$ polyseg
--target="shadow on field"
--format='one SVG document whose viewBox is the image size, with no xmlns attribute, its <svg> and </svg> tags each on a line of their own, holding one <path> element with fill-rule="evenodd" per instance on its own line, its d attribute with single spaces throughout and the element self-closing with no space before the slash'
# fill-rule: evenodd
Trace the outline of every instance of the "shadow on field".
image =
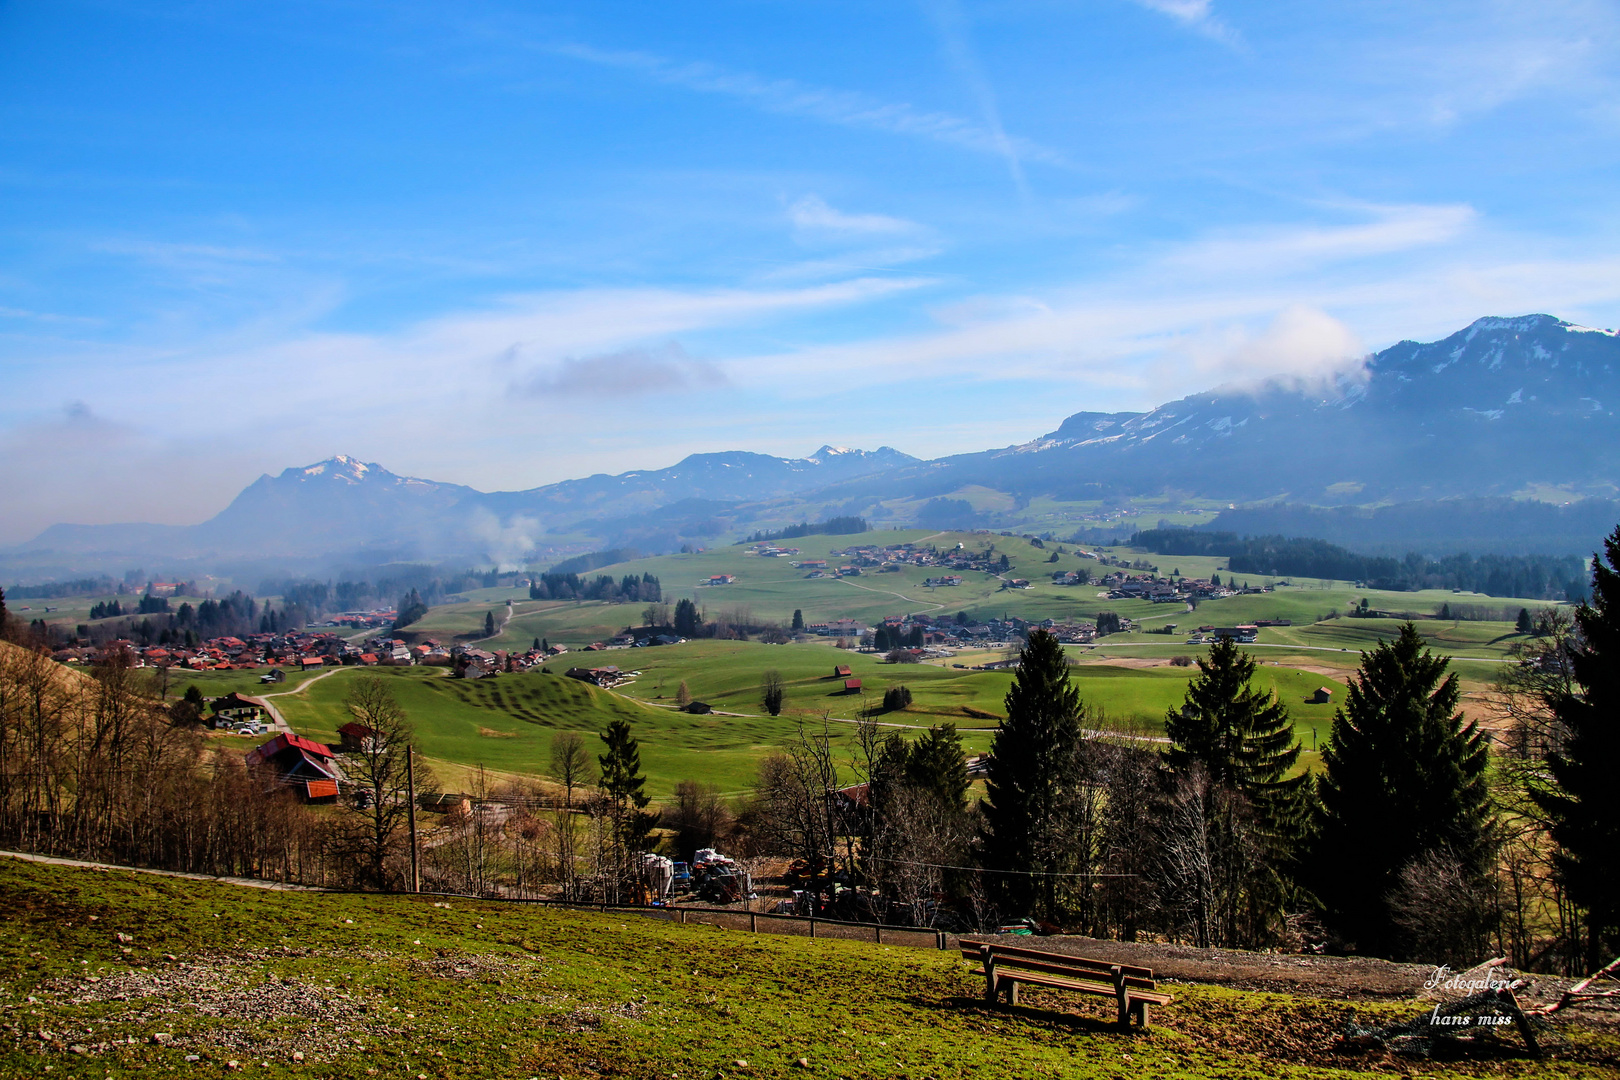
<svg viewBox="0 0 1620 1080">
<path fill-rule="evenodd" d="M 1127 1039 L 1152 1034 L 1151 1028 L 1145 1032 L 1134 1026 L 1128 1031 L 1119 1027 L 1113 1017 L 1089 1016 L 1063 1011 L 1055 1003 L 1053 1007 L 1000 1005 L 993 1008 L 987 1006 L 982 996 L 955 995 L 942 999 L 914 996 L 908 999 L 909 1003 L 920 1008 L 992 1020 L 1018 1019 L 1035 1025 L 1081 1034 L 1104 1035 Z"/>
</svg>

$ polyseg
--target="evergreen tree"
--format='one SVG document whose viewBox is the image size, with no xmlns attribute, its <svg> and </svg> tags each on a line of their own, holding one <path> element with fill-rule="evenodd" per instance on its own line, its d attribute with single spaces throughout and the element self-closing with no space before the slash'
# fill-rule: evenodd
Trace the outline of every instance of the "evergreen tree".
<svg viewBox="0 0 1620 1080">
<path fill-rule="evenodd" d="M 599 756 L 600 786 L 608 801 L 613 822 L 615 846 L 620 857 L 622 870 L 629 868 L 631 856 L 647 850 L 649 836 L 657 821 L 658 814 L 644 812 L 651 799 L 644 791 L 646 778 L 641 772 L 638 741 L 632 736 L 629 722 L 615 719 L 601 735 L 608 751 Z"/>
<path fill-rule="evenodd" d="M 540 647 L 543 652 L 549 652 L 549 643 L 547 638 L 542 637 L 540 643 Z"/>
<path fill-rule="evenodd" d="M 932 796 L 944 807 L 957 811 L 963 810 L 969 785 L 966 757 L 954 722 L 930 727 L 927 733 L 912 744 L 906 759 L 905 775 L 907 784 Z"/>
<path fill-rule="evenodd" d="M 776 716 L 780 714 L 783 705 L 785 694 L 785 687 L 780 673 L 774 669 L 762 673 L 762 704 L 771 716 Z"/>
<path fill-rule="evenodd" d="M 1571 655 L 1575 687 L 1553 701 L 1553 712 L 1563 731 L 1562 746 L 1546 758 L 1553 785 L 1534 797 L 1551 821 L 1550 833 L 1559 846 L 1554 863 L 1572 902 L 1585 911 L 1587 927 L 1585 946 L 1587 971 L 1597 970 L 1603 960 L 1620 952 L 1620 801 L 1614 794 L 1614 767 L 1620 759 L 1620 531 L 1619 527 L 1604 540 L 1606 560 L 1593 557 L 1591 598 L 1575 614 L 1581 642 Z"/>
<path fill-rule="evenodd" d="M 487 612 L 484 622 L 484 636 L 486 638 L 495 636 L 496 628 L 493 611 Z"/>
<path fill-rule="evenodd" d="M 1295 765 L 1302 749 L 1295 737 L 1286 706 L 1273 693 L 1253 686 L 1257 663 L 1230 638 L 1222 638 L 1210 647 L 1207 657 L 1196 660 L 1201 674 L 1189 684 L 1182 707 L 1168 711 L 1164 726 L 1173 746 L 1165 755 L 1167 764 L 1180 771 L 1200 762 L 1215 782 L 1235 787 L 1252 800 L 1263 800 L 1284 786 L 1297 789 L 1298 782 L 1287 782 L 1282 779 Z"/>
<path fill-rule="evenodd" d="M 1034 910 L 1047 917 L 1059 916 L 1059 881 L 1072 865 L 1070 818 L 1080 779 L 1079 759 L 1085 711 L 1073 683 L 1062 647 L 1051 633 L 1037 628 L 1021 652 L 1020 666 L 1004 701 L 1007 717 L 998 727 L 992 745 L 985 800 L 981 859 L 986 868 L 1008 872 L 992 875 L 1007 915 Z"/>
<path fill-rule="evenodd" d="M 1521 635 L 1529 635 L 1533 633 L 1534 627 L 1531 615 L 1526 608 L 1521 608 L 1518 614 L 1516 624 L 1516 632 Z"/>
<path fill-rule="evenodd" d="M 1460 688 L 1457 675 L 1445 673 L 1449 660 L 1431 653 L 1413 624 L 1405 623 L 1397 639 L 1363 653 L 1359 674 L 1352 678 L 1345 705 L 1335 712 L 1331 734 L 1323 751 L 1324 774 L 1318 784 L 1320 806 L 1310 876 L 1331 924 L 1363 953 L 1389 955 L 1400 947 L 1389 900 L 1404 870 L 1440 858 L 1453 865 L 1464 881 L 1479 882 L 1490 855 L 1493 830 L 1485 774 L 1488 754 L 1484 735 L 1457 710 Z"/>
<path fill-rule="evenodd" d="M 1302 752 L 1286 708 L 1273 692 L 1255 687 L 1256 661 L 1230 638 L 1218 640 L 1198 663 L 1200 675 L 1190 682 L 1181 709 L 1168 711 L 1164 725 L 1173 745 L 1164 755 L 1167 766 L 1185 778 L 1197 770 L 1198 783 L 1209 789 L 1206 804 L 1215 865 L 1212 880 L 1215 896 L 1202 932 L 1228 944 L 1258 946 L 1274 936 L 1288 893 L 1296 850 L 1307 826 L 1308 775 L 1287 778 Z"/>
<path fill-rule="evenodd" d="M 801 631 L 806 627 L 801 609 L 795 609 L 793 613 L 791 628 L 795 631 Z"/>
<path fill-rule="evenodd" d="M 695 602 L 689 599 L 684 598 L 677 601 L 674 612 L 673 622 L 675 631 L 677 635 L 690 638 L 696 636 L 701 626 L 699 613 Z"/>
<path fill-rule="evenodd" d="M 531 646 L 531 651 L 539 652 L 542 648 L 541 641 L 538 637 L 533 639 Z"/>
</svg>

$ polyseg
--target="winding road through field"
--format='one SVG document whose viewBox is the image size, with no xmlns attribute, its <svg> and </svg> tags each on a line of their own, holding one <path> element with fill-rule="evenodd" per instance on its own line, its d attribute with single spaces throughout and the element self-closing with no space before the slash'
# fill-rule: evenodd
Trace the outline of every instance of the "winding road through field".
<svg viewBox="0 0 1620 1080">
<path fill-rule="evenodd" d="M 274 722 L 271 727 L 282 732 L 292 734 L 292 729 L 275 705 L 268 698 L 300 694 L 316 683 L 342 670 L 339 666 L 321 671 L 321 673 L 291 689 L 268 694 L 255 695 L 263 701 Z"/>
</svg>

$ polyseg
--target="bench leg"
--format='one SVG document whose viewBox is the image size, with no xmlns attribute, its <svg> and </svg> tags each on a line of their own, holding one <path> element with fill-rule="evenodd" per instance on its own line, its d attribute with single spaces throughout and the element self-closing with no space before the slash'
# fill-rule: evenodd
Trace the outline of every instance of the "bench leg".
<svg viewBox="0 0 1620 1080">
<path fill-rule="evenodd" d="M 1019 983 L 1015 980 L 1007 980 L 1007 1003 L 1012 1006 L 1019 1005 Z"/>
<path fill-rule="evenodd" d="M 1120 1027 L 1128 1029 L 1130 1025 L 1130 1007 L 1131 1003 L 1127 995 L 1124 981 L 1125 977 L 1120 966 L 1116 965 L 1111 967 L 1111 971 L 1117 1003 L 1117 1022 Z"/>
<path fill-rule="evenodd" d="M 1131 1012 L 1138 1026 L 1142 1029 L 1148 1029 L 1151 1025 L 1151 1003 L 1140 999 L 1131 1001 Z"/>
</svg>

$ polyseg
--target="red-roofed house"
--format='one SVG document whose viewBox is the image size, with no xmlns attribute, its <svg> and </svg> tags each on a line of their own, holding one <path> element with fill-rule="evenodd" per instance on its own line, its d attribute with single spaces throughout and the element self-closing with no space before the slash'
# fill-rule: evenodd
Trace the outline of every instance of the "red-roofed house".
<svg viewBox="0 0 1620 1080">
<path fill-rule="evenodd" d="M 333 761 L 334 755 L 326 746 L 294 733 L 282 733 L 251 751 L 246 758 L 248 766 L 261 766 L 274 771 L 277 782 L 295 788 L 305 802 L 335 801 L 343 777 Z"/>
<path fill-rule="evenodd" d="M 338 728 L 342 746 L 345 750 L 369 753 L 377 746 L 378 732 L 356 721 L 351 721 Z"/>
</svg>

